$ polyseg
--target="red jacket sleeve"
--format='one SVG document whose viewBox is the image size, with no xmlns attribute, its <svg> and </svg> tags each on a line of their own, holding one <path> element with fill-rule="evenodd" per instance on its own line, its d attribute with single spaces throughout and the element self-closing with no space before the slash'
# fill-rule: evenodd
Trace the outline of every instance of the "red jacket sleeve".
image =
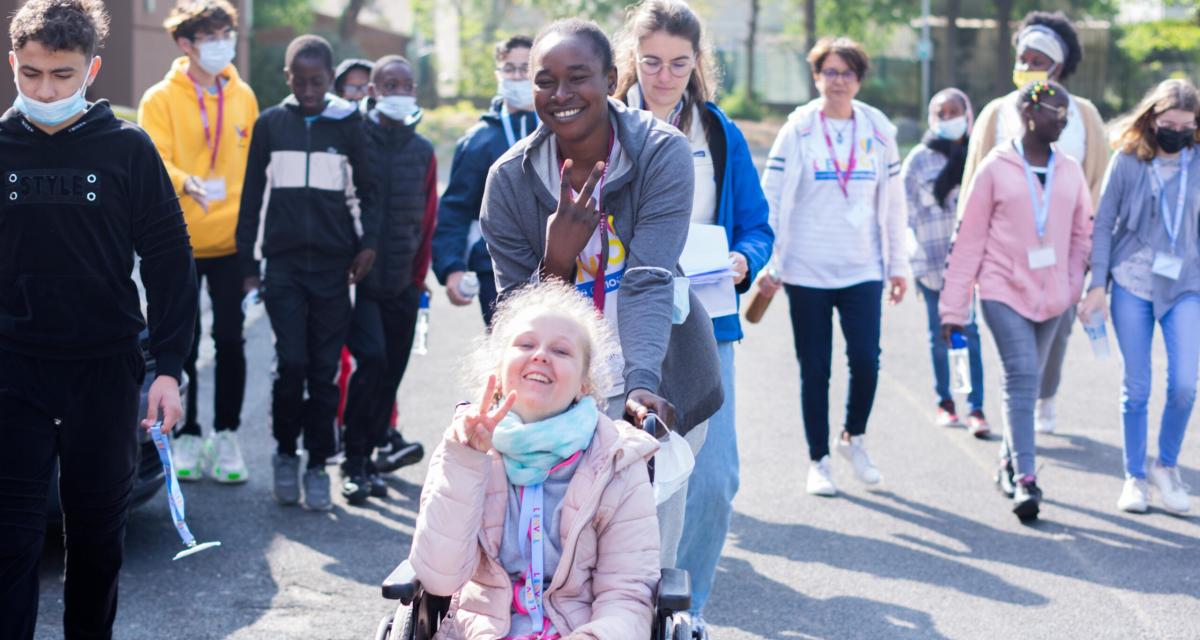
<svg viewBox="0 0 1200 640">
<path fill-rule="evenodd" d="M 436 156 L 432 156 L 430 162 L 426 177 L 427 200 L 422 223 L 422 232 L 421 241 L 414 259 L 413 270 L 413 283 L 420 285 L 425 281 L 432 259 L 432 242 L 437 220 L 438 199 L 437 188 L 437 165 Z"/>
</svg>

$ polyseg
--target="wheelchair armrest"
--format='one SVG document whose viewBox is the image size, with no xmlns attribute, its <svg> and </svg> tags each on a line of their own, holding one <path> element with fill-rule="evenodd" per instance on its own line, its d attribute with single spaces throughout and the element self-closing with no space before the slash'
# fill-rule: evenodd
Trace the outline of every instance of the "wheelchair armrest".
<svg viewBox="0 0 1200 640">
<path fill-rule="evenodd" d="M 656 602 L 659 611 L 684 612 L 690 610 L 691 600 L 691 593 L 690 578 L 687 571 L 676 568 L 662 568 Z"/>
<path fill-rule="evenodd" d="M 409 560 L 405 558 L 387 577 L 382 584 L 382 594 L 385 599 L 400 600 L 404 605 L 409 605 L 417 598 L 421 591 L 420 583 L 416 577 L 414 568 Z"/>
</svg>

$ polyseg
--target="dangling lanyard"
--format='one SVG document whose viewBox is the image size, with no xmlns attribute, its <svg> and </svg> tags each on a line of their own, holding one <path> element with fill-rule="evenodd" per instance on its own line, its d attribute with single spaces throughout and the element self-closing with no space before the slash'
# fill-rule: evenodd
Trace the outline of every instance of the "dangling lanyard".
<svg viewBox="0 0 1200 640">
<path fill-rule="evenodd" d="M 594 191 L 594 196 L 597 201 L 596 209 L 600 214 L 601 219 L 599 224 L 600 232 L 600 245 L 597 257 L 597 268 L 594 275 L 593 290 L 593 303 L 598 312 L 603 313 L 604 309 L 606 290 L 605 286 L 607 261 L 608 235 L 612 230 L 607 217 L 602 208 L 603 189 L 612 158 L 612 154 L 615 142 L 615 128 L 610 128 L 610 137 L 604 169 Z M 560 180 L 569 180 L 563 170 L 565 161 L 560 158 L 559 162 Z"/>
<path fill-rule="evenodd" d="M 530 616 L 534 637 L 538 637 L 545 628 L 545 617 L 542 604 L 544 572 L 543 485 L 539 483 L 523 487 L 519 520 L 519 549 L 523 555 L 526 550 L 526 539 L 528 543 L 530 561 L 526 568 L 524 583 L 520 591 L 521 601 Z"/>
<path fill-rule="evenodd" d="M 1160 161 L 1157 157 L 1152 160 L 1153 173 L 1160 192 L 1159 199 L 1164 225 L 1171 243 L 1172 254 L 1176 253 L 1178 236 L 1184 215 L 1184 211 L 1189 177 L 1188 172 L 1190 161 L 1191 150 L 1185 147 L 1180 156 L 1180 181 L 1178 187 L 1174 217 L 1172 217 L 1169 206 L 1166 201 L 1165 182 L 1159 172 Z"/>
<path fill-rule="evenodd" d="M 210 128 L 210 119 L 207 111 L 204 90 L 188 71 L 188 77 L 192 82 L 198 101 L 206 144 L 211 149 L 209 172 L 213 171 L 216 166 L 223 125 L 224 99 L 222 83 L 219 76 L 216 80 L 216 84 L 218 100 L 218 109 L 215 133 Z"/>
<path fill-rule="evenodd" d="M 841 171 L 841 166 L 829 132 L 824 112 L 820 112 L 820 120 L 824 137 L 830 157 L 834 166 L 837 182 L 845 197 L 849 200 L 848 186 L 852 173 L 856 167 L 857 127 L 857 119 L 852 113 L 851 118 L 852 122 L 850 152 L 845 172 Z"/>
<path fill-rule="evenodd" d="M 1043 186 L 1041 202 L 1038 201 L 1036 181 L 1032 168 L 1025 156 L 1022 142 L 1018 139 L 1014 139 L 1013 143 L 1022 161 L 1032 204 L 1038 238 L 1041 239 L 1045 233 L 1056 165 L 1055 156 L 1052 148 L 1049 152 L 1046 170 L 1046 178 Z"/>
<path fill-rule="evenodd" d="M 523 139 L 528 135 L 527 130 L 527 122 L 525 117 L 520 117 L 521 129 L 521 138 L 516 138 L 511 120 L 511 116 L 506 104 L 503 104 L 501 110 L 501 120 L 507 141 L 510 148 L 515 145 L 518 139 Z M 538 121 L 535 112 L 533 115 L 535 125 Z"/>
</svg>

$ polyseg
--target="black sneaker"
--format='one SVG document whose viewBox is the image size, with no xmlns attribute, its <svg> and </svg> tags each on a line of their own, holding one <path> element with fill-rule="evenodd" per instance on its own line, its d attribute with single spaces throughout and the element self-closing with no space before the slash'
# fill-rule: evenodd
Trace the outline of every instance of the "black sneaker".
<svg viewBox="0 0 1200 640">
<path fill-rule="evenodd" d="M 360 459 L 348 459 L 342 467 L 343 483 L 341 489 L 342 496 L 352 505 L 360 505 L 365 503 L 370 494 L 370 488 L 364 461 Z"/>
<path fill-rule="evenodd" d="M 1013 499 L 1013 512 L 1023 522 L 1037 520 L 1043 491 L 1036 485 L 1036 478 L 1029 476 L 1023 476 L 1016 484 Z"/>
<path fill-rule="evenodd" d="M 366 475 L 369 488 L 370 496 L 376 498 L 386 498 L 388 495 L 388 487 L 372 461 L 368 460 L 366 463 Z"/>
<path fill-rule="evenodd" d="M 407 442 L 396 429 L 391 429 L 388 435 L 388 441 L 384 446 L 376 448 L 375 465 L 380 472 L 387 473 L 394 471 L 402 467 L 414 464 L 423 459 L 424 453 L 423 446 L 419 443 Z"/>
<path fill-rule="evenodd" d="M 997 488 L 1009 498 L 1014 496 L 1015 489 L 1014 470 L 1012 464 L 1011 458 L 1006 457 L 1002 459 L 1002 466 L 996 471 L 995 481 Z"/>
</svg>

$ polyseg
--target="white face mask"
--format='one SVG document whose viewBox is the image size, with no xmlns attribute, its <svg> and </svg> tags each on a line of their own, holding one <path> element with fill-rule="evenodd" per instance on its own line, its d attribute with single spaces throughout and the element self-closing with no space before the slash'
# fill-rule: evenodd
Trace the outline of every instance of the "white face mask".
<svg viewBox="0 0 1200 640">
<path fill-rule="evenodd" d="M 515 79 L 502 78 L 499 89 L 501 98 L 511 107 L 518 110 L 532 110 L 533 106 L 533 99 L 532 84 L 529 79 L 513 80 Z"/>
<path fill-rule="evenodd" d="M 219 73 L 231 63 L 236 54 L 236 42 L 234 38 L 228 38 L 204 42 L 196 46 L 199 56 L 199 65 L 207 72 L 213 74 Z"/>
<path fill-rule="evenodd" d="M 85 95 L 88 84 L 88 78 L 95 58 L 93 57 L 89 62 L 83 75 L 84 80 L 80 88 L 70 96 L 50 103 L 42 102 L 30 98 L 22 92 L 16 75 L 14 79 L 18 95 L 13 106 L 28 118 L 42 125 L 51 127 L 59 125 L 87 108 Z M 16 67 L 20 67 L 19 60 Z"/>
<path fill-rule="evenodd" d="M 967 133 L 967 119 L 964 115 L 950 119 L 939 121 L 933 132 L 939 137 L 946 140 L 959 140 Z"/>
<path fill-rule="evenodd" d="M 417 108 L 415 96 L 392 95 L 387 96 L 382 96 L 376 99 L 375 108 L 384 116 L 393 121 L 402 122 L 415 113 Z"/>
</svg>

